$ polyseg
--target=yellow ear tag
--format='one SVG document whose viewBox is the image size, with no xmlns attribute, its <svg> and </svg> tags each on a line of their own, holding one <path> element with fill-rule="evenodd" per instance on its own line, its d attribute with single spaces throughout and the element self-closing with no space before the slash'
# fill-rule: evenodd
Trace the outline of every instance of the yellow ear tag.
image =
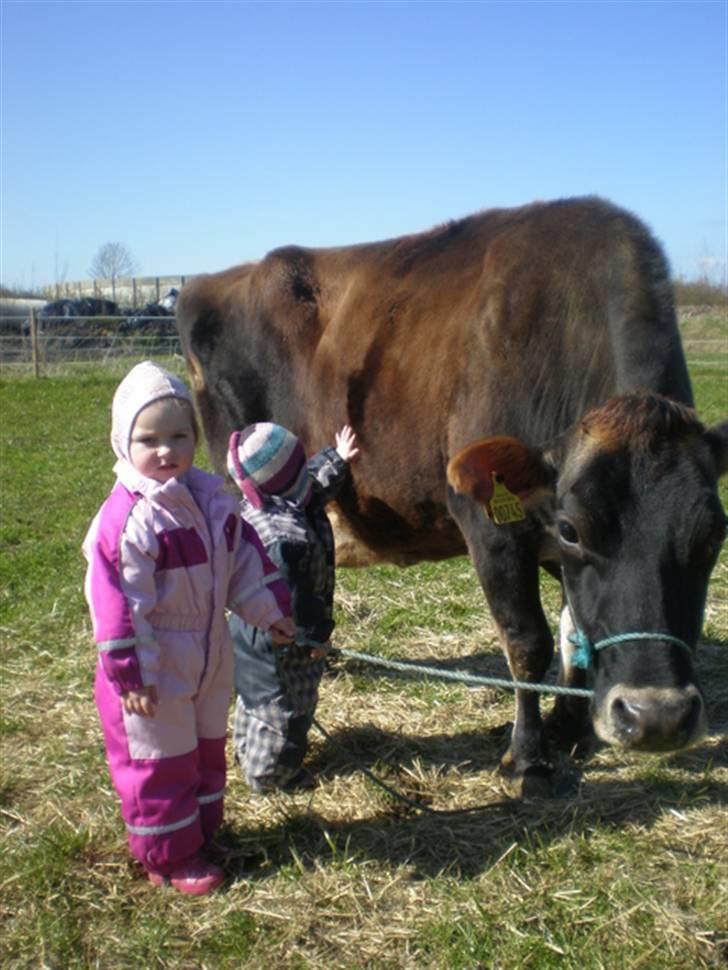
<svg viewBox="0 0 728 970">
<path fill-rule="evenodd" d="M 517 495 L 510 492 L 505 485 L 501 476 L 492 472 L 493 494 L 486 508 L 488 515 L 497 526 L 521 521 L 525 519 L 524 509 Z"/>
</svg>

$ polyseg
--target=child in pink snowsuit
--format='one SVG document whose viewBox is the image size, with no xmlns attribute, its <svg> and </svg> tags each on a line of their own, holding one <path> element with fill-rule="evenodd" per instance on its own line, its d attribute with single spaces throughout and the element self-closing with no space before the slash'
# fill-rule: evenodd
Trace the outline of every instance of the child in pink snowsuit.
<svg viewBox="0 0 728 970">
<path fill-rule="evenodd" d="M 223 815 L 226 727 L 233 680 L 233 652 L 224 611 L 227 607 L 285 644 L 294 638 L 289 592 L 252 529 L 240 520 L 236 501 L 224 492 L 222 479 L 192 467 L 197 433 L 190 394 L 181 380 L 147 360 L 133 368 L 119 386 L 113 401 L 111 443 L 118 460 L 114 468 L 118 480 L 92 523 L 83 547 L 88 564 L 85 586 L 99 654 L 95 692 L 112 780 L 120 798 L 131 852 L 143 864 L 153 885 L 169 884 L 190 895 L 208 892 L 221 884 L 224 872 L 207 858 Z"/>
</svg>

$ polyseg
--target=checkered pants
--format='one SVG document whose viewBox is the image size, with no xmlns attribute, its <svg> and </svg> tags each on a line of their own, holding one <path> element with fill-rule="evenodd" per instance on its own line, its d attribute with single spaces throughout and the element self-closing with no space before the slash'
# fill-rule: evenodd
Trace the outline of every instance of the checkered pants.
<svg viewBox="0 0 728 970">
<path fill-rule="evenodd" d="M 233 737 L 236 758 L 251 788 L 259 792 L 283 786 L 297 774 L 301 767 L 306 753 L 308 736 L 318 700 L 318 687 L 325 668 L 324 660 L 311 661 L 308 649 L 293 644 L 282 651 L 274 650 L 271 660 L 280 689 L 276 695 L 254 707 L 247 707 L 242 697 L 237 697 L 234 716 Z"/>
</svg>

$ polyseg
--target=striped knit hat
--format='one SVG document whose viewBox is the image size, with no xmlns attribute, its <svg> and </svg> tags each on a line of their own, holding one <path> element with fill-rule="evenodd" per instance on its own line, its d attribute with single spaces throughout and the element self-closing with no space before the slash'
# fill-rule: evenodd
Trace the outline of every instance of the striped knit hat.
<svg viewBox="0 0 728 970">
<path fill-rule="evenodd" d="M 293 433 L 277 424 L 265 422 L 253 424 L 240 431 L 233 432 L 229 442 L 227 466 L 228 472 L 246 497 L 255 508 L 262 508 L 266 496 L 275 495 L 287 501 L 303 505 L 309 500 L 311 489 L 311 481 L 306 462 L 306 457 L 302 443 Z"/>
<path fill-rule="evenodd" d="M 112 406 L 112 419 L 111 444 L 115 454 L 120 458 L 129 459 L 129 448 L 131 436 L 136 419 L 141 411 L 149 405 L 160 399 L 173 398 L 186 402 L 194 416 L 191 394 L 183 381 L 151 361 L 147 360 L 136 365 L 120 383 L 114 395 Z"/>
</svg>

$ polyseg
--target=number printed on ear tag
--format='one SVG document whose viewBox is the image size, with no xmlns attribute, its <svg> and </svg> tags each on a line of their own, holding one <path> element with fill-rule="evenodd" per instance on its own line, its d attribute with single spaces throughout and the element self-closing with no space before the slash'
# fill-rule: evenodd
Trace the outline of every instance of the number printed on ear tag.
<svg viewBox="0 0 728 970">
<path fill-rule="evenodd" d="M 517 496 L 508 490 L 501 475 L 493 472 L 492 476 L 493 486 L 493 494 L 486 508 L 489 517 L 497 525 L 510 524 L 525 520 L 525 513 L 521 502 Z"/>
</svg>

